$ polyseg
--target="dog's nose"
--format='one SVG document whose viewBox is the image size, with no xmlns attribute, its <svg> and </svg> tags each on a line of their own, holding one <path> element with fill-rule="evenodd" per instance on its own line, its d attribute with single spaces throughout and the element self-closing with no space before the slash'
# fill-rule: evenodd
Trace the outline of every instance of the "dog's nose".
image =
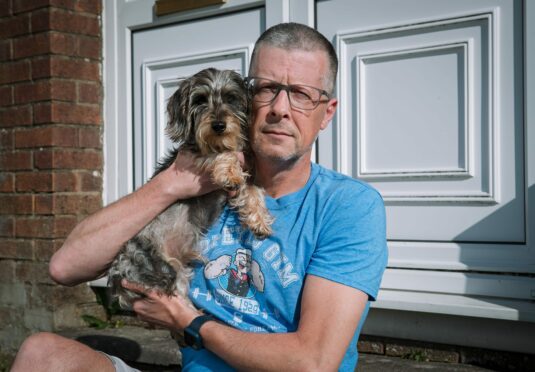
<svg viewBox="0 0 535 372">
<path fill-rule="evenodd" d="M 218 134 L 222 134 L 225 130 L 226 128 L 226 124 L 224 122 L 220 121 L 213 121 L 211 127 L 212 125 L 212 129 Z"/>
</svg>

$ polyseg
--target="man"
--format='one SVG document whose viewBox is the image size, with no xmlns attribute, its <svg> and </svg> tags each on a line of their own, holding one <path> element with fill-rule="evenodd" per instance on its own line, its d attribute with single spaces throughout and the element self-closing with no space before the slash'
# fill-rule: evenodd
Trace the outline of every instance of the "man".
<svg viewBox="0 0 535 372">
<path fill-rule="evenodd" d="M 199 266 L 192 281 L 190 296 L 196 305 L 216 317 L 198 326 L 201 312 L 188 307 L 181 298 L 161 296 L 125 282 L 124 287 L 146 294 L 146 299 L 135 301 L 133 308 L 141 319 L 175 330 L 185 330 L 196 319 L 200 350 L 182 348 L 184 370 L 348 370 L 354 370 L 357 359 L 356 342 L 370 302 L 375 299 L 387 259 L 384 207 L 380 195 L 369 186 L 311 163 L 311 149 L 319 131 L 325 129 L 335 113 L 338 101 L 332 96 L 337 70 L 337 58 L 332 46 L 321 34 L 306 26 L 290 23 L 278 25 L 266 31 L 257 42 L 252 57 L 249 82 L 253 96 L 253 113 L 250 136 L 256 167 L 255 182 L 266 189 L 266 204 L 275 218 L 273 235 L 262 241 L 240 228 L 236 214 L 227 208 L 208 233 L 203 243 L 204 253 L 210 265 L 205 272 Z M 74 229 L 63 246 L 51 259 L 50 272 L 55 281 L 67 285 L 74 285 L 104 274 L 123 243 L 133 236 L 145 225 L 174 201 L 214 190 L 208 176 L 193 168 L 191 155 L 177 157 L 174 166 L 161 173 L 137 191 L 91 216 Z M 49 334 L 38 334 L 29 338 L 21 348 L 12 370 L 81 370 L 85 367 L 101 371 L 114 370 L 109 357 L 72 341 Z M 228 291 L 230 257 L 238 255 L 245 250 L 251 251 L 247 258 L 254 277 L 247 291 L 232 293 Z M 118 370 L 130 368 L 117 359 L 112 359 Z"/>
</svg>

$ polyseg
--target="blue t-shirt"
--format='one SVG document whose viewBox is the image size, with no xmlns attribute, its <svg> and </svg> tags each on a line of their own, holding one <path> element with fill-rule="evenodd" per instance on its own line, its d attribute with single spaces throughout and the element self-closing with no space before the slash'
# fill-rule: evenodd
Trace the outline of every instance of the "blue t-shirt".
<svg viewBox="0 0 535 372">
<path fill-rule="evenodd" d="M 258 240 L 247 230 L 241 228 L 236 212 L 227 208 L 208 232 L 201 244 L 207 263 L 196 268 L 190 287 L 190 297 L 194 304 L 231 326 L 249 332 L 295 332 L 299 321 L 300 295 L 307 273 L 356 288 L 368 294 L 370 300 L 375 300 L 387 261 L 387 254 L 384 205 L 380 194 L 367 184 L 313 164 L 308 182 L 301 190 L 277 199 L 266 196 L 266 204 L 274 218 L 273 235 L 264 240 Z M 233 369 L 217 356 L 207 350 L 195 351 L 190 348 L 182 348 L 183 371 L 229 371 Z M 354 371 L 358 355 L 356 347 L 357 339 L 369 309 L 369 302 L 339 369 L 343 371 Z"/>
</svg>

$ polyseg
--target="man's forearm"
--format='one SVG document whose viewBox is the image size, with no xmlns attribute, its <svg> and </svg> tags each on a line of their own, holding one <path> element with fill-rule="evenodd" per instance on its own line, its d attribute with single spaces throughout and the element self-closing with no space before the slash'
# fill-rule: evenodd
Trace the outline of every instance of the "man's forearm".
<svg viewBox="0 0 535 372">
<path fill-rule="evenodd" d="M 314 349 L 321 344 L 314 340 L 305 337 L 296 332 L 288 333 L 267 334 L 244 332 L 216 322 L 208 322 L 201 329 L 201 333 L 205 347 L 219 356 L 230 365 L 238 370 L 271 371 L 302 371 L 331 370 L 335 370 L 338 360 L 329 360 L 329 355 L 322 355 L 321 351 Z"/>
<path fill-rule="evenodd" d="M 50 265 L 50 273 L 53 279 L 64 285 L 74 285 L 98 277 L 104 273 L 125 242 L 136 234 L 153 219 L 175 201 L 176 197 L 167 191 L 167 183 L 172 181 L 172 174 L 168 172 L 162 172 L 150 182 L 146 184 L 135 192 L 108 206 L 82 221 L 70 234 L 61 249 L 52 257 Z"/>
</svg>

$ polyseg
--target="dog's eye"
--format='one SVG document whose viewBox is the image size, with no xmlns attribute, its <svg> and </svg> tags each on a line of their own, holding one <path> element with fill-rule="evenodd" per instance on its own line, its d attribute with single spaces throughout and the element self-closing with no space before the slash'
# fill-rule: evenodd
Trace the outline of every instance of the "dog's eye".
<svg viewBox="0 0 535 372">
<path fill-rule="evenodd" d="M 238 106 L 240 105 L 242 101 L 241 97 L 234 95 L 227 95 L 225 98 L 225 103 L 226 103 L 233 106 Z"/>
<path fill-rule="evenodd" d="M 198 95 L 193 97 L 191 103 L 193 106 L 197 106 L 202 105 L 207 103 L 207 97 L 203 95 Z"/>
</svg>

